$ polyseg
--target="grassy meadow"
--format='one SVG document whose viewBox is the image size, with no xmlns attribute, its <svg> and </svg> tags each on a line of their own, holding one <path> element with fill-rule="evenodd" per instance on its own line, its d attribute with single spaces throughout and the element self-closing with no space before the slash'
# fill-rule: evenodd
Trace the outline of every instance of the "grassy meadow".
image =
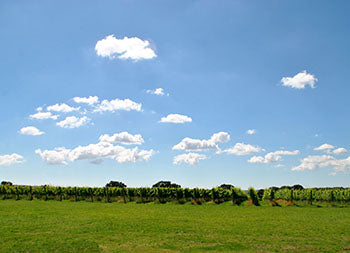
<svg viewBox="0 0 350 253">
<path fill-rule="evenodd" d="M 119 203 L 56 201 L 25 201 L 5 200 L 0 202 L 0 235 L 1 241 L 0 252 L 119 252 L 180 252 L 227 251 L 250 252 L 350 252 L 350 208 L 308 206 L 304 207 L 291 206 L 285 207 L 273 207 L 266 205 L 258 206 L 233 206 L 228 202 L 219 205 L 208 203 L 200 205 L 194 205 L 187 203 L 182 205 L 170 203 L 162 204 L 151 203 L 139 204 L 133 202 L 125 204 Z"/>
</svg>

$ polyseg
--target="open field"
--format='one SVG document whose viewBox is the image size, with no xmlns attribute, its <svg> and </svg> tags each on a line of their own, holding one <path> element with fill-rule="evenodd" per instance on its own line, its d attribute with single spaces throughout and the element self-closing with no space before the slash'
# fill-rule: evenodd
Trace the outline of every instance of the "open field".
<svg viewBox="0 0 350 253">
<path fill-rule="evenodd" d="M 42 201 L 22 201 L 6 200 L 0 202 L 0 224 L 1 252 L 50 252 L 54 251 L 63 252 L 79 252 L 83 251 L 96 252 L 130 251 L 134 252 L 169 251 L 236 251 L 249 252 L 254 251 L 267 252 L 276 251 L 335 252 L 350 251 L 350 208 L 314 207 L 308 207 L 232 206 L 229 202 L 219 205 L 206 203 L 202 205 L 193 205 L 189 203 L 182 205 L 170 203 L 165 204 L 107 203 L 100 202 Z"/>
</svg>

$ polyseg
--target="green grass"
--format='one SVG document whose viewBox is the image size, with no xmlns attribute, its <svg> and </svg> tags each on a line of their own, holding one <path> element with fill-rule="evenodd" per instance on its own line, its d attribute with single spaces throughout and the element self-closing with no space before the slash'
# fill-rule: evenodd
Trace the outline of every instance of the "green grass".
<svg viewBox="0 0 350 253">
<path fill-rule="evenodd" d="M 136 252 L 181 252 L 192 251 L 196 252 L 211 251 L 272 252 L 285 251 L 296 252 L 335 252 L 350 251 L 350 208 L 314 207 L 306 207 L 232 206 L 229 202 L 220 205 L 212 204 L 194 205 L 188 204 L 182 205 L 169 203 L 165 204 L 158 204 L 114 203 L 55 201 L 23 201 L 5 200 L 0 202 L 0 252 L 107 252 L 125 251 Z"/>
</svg>

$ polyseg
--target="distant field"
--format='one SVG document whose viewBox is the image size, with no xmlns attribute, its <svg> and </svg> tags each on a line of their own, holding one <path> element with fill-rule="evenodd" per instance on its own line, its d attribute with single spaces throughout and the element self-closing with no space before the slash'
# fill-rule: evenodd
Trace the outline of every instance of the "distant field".
<svg viewBox="0 0 350 253">
<path fill-rule="evenodd" d="M 350 252 L 350 208 L 314 207 L 308 207 L 232 206 L 229 202 L 219 205 L 213 204 L 193 205 L 189 203 L 182 205 L 169 203 L 165 204 L 107 203 L 100 202 L 40 201 L 23 201 L 5 200 L 0 202 L 0 252 L 80 252 L 84 251 L 95 252 L 112 252 L 119 251 L 142 252 L 224 251 L 259 252 L 283 251 L 298 252 Z"/>
</svg>

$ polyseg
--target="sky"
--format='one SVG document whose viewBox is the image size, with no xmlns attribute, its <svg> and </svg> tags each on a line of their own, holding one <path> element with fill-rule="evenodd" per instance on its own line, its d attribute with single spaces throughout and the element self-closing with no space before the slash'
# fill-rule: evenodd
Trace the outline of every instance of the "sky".
<svg viewBox="0 0 350 253">
<path fill-rule="evenodd" d="M 2 0 L 0 4 L 0 46 L 1 50 L 0 73 L 0 180 L 10 181 L 16 184 L 75 186 L 102 186 L 111 180 L 123 182 L 131 187 L 150 186 L 161 180 L 168 180 L 186 187 L 202 187 L 209 188 L 225 183 L 246 189 L 251 186 L 256 188 L 300 184 L 306 187 L 350 186 L 350 121 L 348 113 L 350 107 L 348 74 L 350 64 L 349 1 L 247 1 L 241 0 L 223 1 L 134 1 L 130 0 L 108 1 L 85 1 Z"/>
</svg>

